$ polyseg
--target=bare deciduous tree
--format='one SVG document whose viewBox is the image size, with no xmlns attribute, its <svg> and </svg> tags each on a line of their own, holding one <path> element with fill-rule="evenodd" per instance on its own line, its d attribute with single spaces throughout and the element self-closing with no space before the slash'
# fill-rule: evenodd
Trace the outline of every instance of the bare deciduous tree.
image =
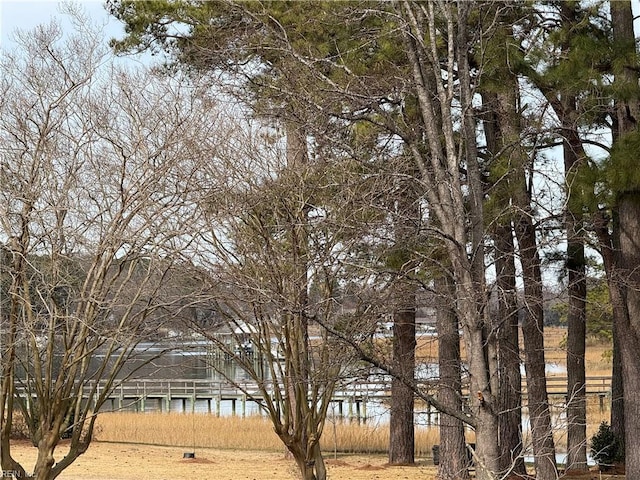
<svg viewBox="0 0 640 480">
<path fill-rule="evenodd" d="M 189 240 L 183 235 L 193 213 L 188 188 L 212 125 L 210 104 L 196 100 L 197 88 L 187 88 L 177 79 L 163 81 L 148 73 L 131 74 L 115 66 L 101 33 L 74 15 L 76 31 L 67 37 L 55 22 L 18 35 L 19 48 L 3 57 L 0 112 L 0 238 L 3 242 L 2 283 L 2 308 L 0 320 L 0 461 L 4 475 L 42 480 L 52 480 L 87 450 L 93 436 L 96 415 L 120 380 L 133 372 L 126 362 L 135 357 L 140 340 L 152 338 L 162 320 L 156 313 L 163 302 L 159 290 L 178 253 Z M 38 453 L 36 462 L 29 470 L 12 455 L 10 437 L 17 418 L 22 415 Z M 70 437 L 68 449 L 58 449 L 62 434 Z"/>
<path fill-rule="evenodd" d="M 295 460 L 304 479 L 326 479 L 326 471 L 319 443 L 324 427 L 328 409 L 337 385 L 350 362 L 347 350 L 320 328 L 320 324 L 338 325 L 346 319 L 340 297 L 341 259 L 349 244 L 349 237 L 335 218 L 339 218 L 332 196 L 336 188 L 328 172 L 330 164 L 309 162 L 305 137 L 295 132 L 299 126 L 287 125 L 287 137 L 272 136 L 267 129 L 248 123 L 235 128 L 227 144 L 225 161 L 202 166 L 211 178 L 226 178 L 225 184 L 202 192 L 201 236 L 193 245 L 194 272 L 201 280 L 199 290 L 193 294 L 191 305 L 201 308 L 207 304 L 215 308 L 217 318 L 209 325 L 190 325 L 212 342 L 221 354 L 241 367 L 253 385 L 249 387 L 237 384 L 251 398 L 258 402 L 272 421 L 275 431 Z M 222 364 L 211 365 L 228 378 Z"/>
</svg>

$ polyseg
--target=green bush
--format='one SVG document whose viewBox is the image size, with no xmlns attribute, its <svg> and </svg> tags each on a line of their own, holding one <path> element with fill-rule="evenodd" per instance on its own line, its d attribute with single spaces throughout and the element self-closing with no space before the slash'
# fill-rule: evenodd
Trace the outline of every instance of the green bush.
<svg viewBox="0 0 640 480">
<path fill-rule="evenodd" d="M 613 466 L 614 464 L 622 459 L 621 450 L 621 443 L 612 430 L 610 425 L 606 422 L 602 422 L 600 425 L 598 430 L 591 439 L 591 455 L 598 465 L 602 468 L 607 468 Z"/>
</svg>

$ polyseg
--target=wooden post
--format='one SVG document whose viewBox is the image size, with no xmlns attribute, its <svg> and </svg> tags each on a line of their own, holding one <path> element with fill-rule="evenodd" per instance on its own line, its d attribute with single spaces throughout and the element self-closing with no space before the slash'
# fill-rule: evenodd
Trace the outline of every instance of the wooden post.
<svg viewBox="0 0 640 480">
<path fill-rule="evenodd" d="M 196 384 L 194 380 L 193 385 L 192 404 L 191 414 L 195 414 L 196 406 L 196 397 L 197 399 Z"/>
</svg>

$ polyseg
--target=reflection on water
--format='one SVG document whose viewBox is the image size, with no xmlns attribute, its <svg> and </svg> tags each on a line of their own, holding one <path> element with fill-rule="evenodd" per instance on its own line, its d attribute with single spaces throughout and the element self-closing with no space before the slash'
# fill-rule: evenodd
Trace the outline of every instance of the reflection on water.
<svg viewBox="0 0 640 480">
<path fill-rule="evenodd" d="M 143 344 L 139 345 L 134 358 L 128 362 L 120 377 L 127 377 L 133 374 L 133 378 L 139 378 L 159 380 L 188 379 L 196 379 L 209 380 L 213 382 L 230 380 L 241 383 L 254 381 L 252 377 L 241 367 L 235 362 L 233 362 L 219 357 L 208 342 L 199 341 L 181 344 L 179 348 L 171 348 L 156 344 L 151 345 Z M 268 373 L 268 369 L 260 368 L 258 355 L 253 359 L 255 371 Z"/>
<path fill-rule="evenodd" d="M 138 345 L 117 375 L 117 379 L 182 380 L 209 380 L 213 382 L 229 380 L 241 383 L 250 382 L 254 379 L 242 368 L 234 362 L 226 361 L 215 353 L 210 343 L 205 341 L 190 341 L 176 345 L 176 343 L 143 342 Z M 90 378 L 102 369 L 105 362 L 106 352 L 99 351 L 90 358 L 89 374 L 85 378 Z M 17 371 L 19 378 L 28 378 L 34 375 L 33 371 L 27 376 L 24 366 L 32 363 L 25 360 L 17 365 Z M 54 355 L 53 366 L 54 374 L 62 368 L 63 354 Z M 254 367 L 257 372 L 264 372 L 268 381 L 269 370 L 260 367 L 257 355 L 254 361 Z M 114 364 L 120 352 L 112 353 L 108 361 L 110 365 Z M 27 359 L 31 356 L 29 352 L 21 352 L 20 355 Z"/>
</svg>

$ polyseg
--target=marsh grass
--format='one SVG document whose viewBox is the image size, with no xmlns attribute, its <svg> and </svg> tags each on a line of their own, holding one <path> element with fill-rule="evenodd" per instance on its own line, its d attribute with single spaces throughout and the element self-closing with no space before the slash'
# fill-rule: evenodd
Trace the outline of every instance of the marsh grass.
<svg viewBox="0 0 640 480">
<path fill-rule="evenodd" d="M 165 413 L 126 413 L 105 413 L 98 416 L 96 441 L 149 444 L 190 448 L 211 448 L 249 450 L 283 451 L 283 445 L 275 433 L 270 421 L 266 418 L 258 416 L 238 417 L 219 417 L 203 414 Z M 322 447 L 325 452 L 348 453 L 379 453 L 388 451 L 389 437 L 389 429 L 387 424 L 360 424 L 343 420 L 335 421 L 328 420 L 322 438 Z M 416 431 L 416 455 L 420 457 L 431 455 L 431 447 L 439 441 L 438 428 L 418 427 Z"/>
<path fill-rule="evenodd" d="M 125 442 L 156 445 L 247 450 L 283 451 L 284 447 L 276 435 L 268 418 L 259 416 L 237 417 L 220 417 L 204 414 L 164 413 L 103 413 L 98 417 L 96 441 Z M 389 439 L 389 428 L 387 423 L 370 421 L 365 424 L 329 417 L 322 438 L 322 447 L 328 456 L 334 453 L 382 453 L 388 451 Z M 586 354 L 587 376 L 611 375 L 610 345 L 602 342 L 589 341 Z M 609 421 L 610 411 L 610 397 L 605 397 L 601 400 L 597 395 L 588 395 L 587 400 L 587 440 L 595 433 L 602 421 Z M 566 351 L 562 342 L 567 330 L 559 328 L 547 328 L 545 332 L 545 351 L 548 362 L 566 365 Z M 417 426 L 416 431 L 416 457 L 430 457 L 432 445 L 439 443 L 438 427 Z M 566 445 L 566 431 L 561 419 L 564 399 L 557 396 L 552 396 L 557 446 L 560 452 Z M 417 356 L 424 361 L 434 360 L 437 353 L 437 338 L 427 337 L 419 340 Z M 467 441 L 473 442 L 471 432 Z M 555 376 L 566 376 L 565 372 Z"/>
<path fill-rule="evenodd" d="M 117 413 L 104 413 L 98 416 L 96 441 L 115 442 L 184 447 L 189 449 L 206 448 L 271 451 L 284 451 L 283 445 L 275 433 L 269 419 L 261 416 L 235 417 L 220 417 L 206 414 L 121 412 Z M 387 453 L 389 444 L 389 428 L 387 423 L 370 422 L 365 424 L 328 418 L 320 445 L 328 457 L 340 454 L 366 454 Z M 602 421 L 608 421 L 610 413 L 609 398 L 604 398 L 602 408 L 598 395 L 587 396 L 587 440 L 592 437 Z M 437 427 L 418 426 L 416 430 L 416 458 L 431 457 L 432 446 L 439 443 L 439 433 Z M 554 427 L 556 444 L 560 452 L 566 449 L 566 426 L 557 420 Z M 556 420 L 560 418 L 562 405 L 559 401 L 554 407 Z M 473 432 L 468 432 L 468 442 L 473 442 Z M 525 438 L 530 438 L 530 432 L 525 432 Z"/>
<path fill-rule="evenodd" d="M 597 431 L 602 421 L 609 422 L 611 413 L 610 406 L 610 397 L 606 396 L 601 399 L 598 395 L 587 395 L 587 404 L 586 408 L 587 414 L 586 437 L 588 442 Z M 566 429 L 566 418 L 562 414 L 565 410 L 564 400 L 557 396 L 551 396 L 553 431 L 554 429 L 554 438 L 558 452 L 566 451 L 567 446 Z"/>
<path fill-rule="evenodd" d="M 606 376 L 611 375 L 612 363 L 611 355 L 612 349 L 612 343 L 593 337 L 589 337 L 586 342 L 585 361 L 585 367 L 587 376 Z M 566 329 L 555 327 L 549 327 L 545 329 L 545 360 L 550 363 L 554 363 L 566 367 Z M 557 376 L 566 376 L 566 372 L 556 373 Z"/>
<path fill-rule="evenodd" d="M 611 375 L 612 364 L 611 359 L 612 343 L 593 337 L 589 337 L 586 342 L 585 365 L 588 376 L 604 376 Z M 546 327 L 544 335 L 545 351 L 545 362 L 556 364 L 566 368 L 566 328 L 554 327 Z M 436 337 L 422 337 L 417 340 L 416 358 L 424 362 L 437 362 L 438 342 Z M 566 371 L 553 374 L 562 377 L 566 376 Z M 464 343 L 462 346 L 462 358 L 465 359 Z M 522 334 L 519 338 L 522 342 Z"/>
</svg>

